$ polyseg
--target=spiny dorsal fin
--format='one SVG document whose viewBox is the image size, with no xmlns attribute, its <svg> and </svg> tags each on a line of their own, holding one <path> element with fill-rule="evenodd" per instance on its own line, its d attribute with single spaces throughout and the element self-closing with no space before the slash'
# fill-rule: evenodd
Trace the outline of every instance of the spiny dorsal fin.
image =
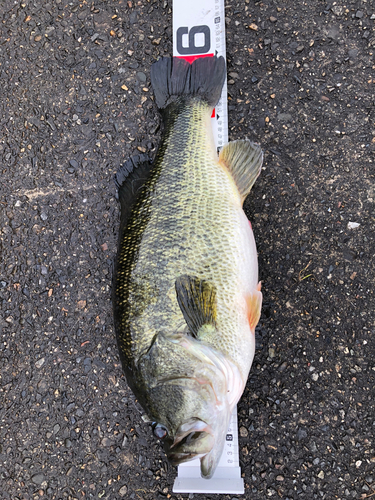
<svg viewBox="0 0 375 500">
<path fill-rule="evenodd" d="M 114 178 L 116 186 L 118 189 L 118 195 L 121 205 L 121 228 L 122 230 L 125 226 L 135 202 L 139 195 L 140 191 L 148 177 L 151 169 L 151 161 L 147 154 L 142 154 L 140 155 L 136 155 L 127 160 L 118 170 Z"/>
<path fill-rule="evenodd" d="M 216 291 L 214 285 L 208 282 L 193 276 L 183 275 L 176 279 L 175 285 L 178 303 L 180 307 L 191 334 L 194 338 L 198 338 L 198 331 L 206 324 L 215 325 L 216 321 Z"/>
<path fill-rule="evenodd" d="M 224 164 L 231 174 L 235 182 L 243 202 L 250 191 L 254 183 L 260 172 L 263 160 L 263 154 L 260 146 L 246 139 L 247 140 L 239 140 L 229 143 L 222 148 L 219 157 L 219 161 Z"/>
</svg>

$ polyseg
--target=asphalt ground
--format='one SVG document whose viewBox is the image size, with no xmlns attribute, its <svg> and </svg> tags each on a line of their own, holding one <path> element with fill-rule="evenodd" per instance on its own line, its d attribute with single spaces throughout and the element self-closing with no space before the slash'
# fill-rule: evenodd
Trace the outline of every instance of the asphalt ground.
<svg viewBox="0 0 375 500">
<path fill-rule="evenodd" d="M 171 493 L 176 470 L 168 464 L 160 445 L 152 435 L 149 422 L 129 390 L 121 370 L 113 328 L 111 301 L 111 280 L 119 222 L 119 208 L 115 197 L 114 172 L 130 155 L 144 151 L 154 155 L 160 136 L 160 122 L 150 86 L 150 66 L 159 56 L 172 54 L 171 7 L 170 1 L 126 1 L 2 0 L 0 7 L 0 169 L 0 499 L 181 499 L 189 496 Z M 375 9 L 372 1 L 227 1 L 227 42 L 230 140 L 247 137 L 260 142 L 265 152 L 264 168 L 245 205 L 257 240 L 264 304 L 258 330 L 261 340 L 244 394 L 239 404 L 240 456 L 246 499 L 360 499 L 375 496 L 374 312 Z"/>
</svg>

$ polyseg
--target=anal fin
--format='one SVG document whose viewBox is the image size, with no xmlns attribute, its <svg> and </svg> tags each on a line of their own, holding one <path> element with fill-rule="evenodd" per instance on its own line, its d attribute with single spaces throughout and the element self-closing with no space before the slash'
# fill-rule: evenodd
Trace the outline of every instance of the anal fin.
<svg viewBox="0 0 375 500">
<path fill-rule="evenodd" d="M 263 153 L 260 146 L 246 139 L 247 140 L 239 140 L 228 143 L 222 149 L 219 156 L 219 162 L 223 164 L 230 172 L 234 180 L 243 202 L 251 189 L 260 172 L 263 160 Z"/>
</svg>

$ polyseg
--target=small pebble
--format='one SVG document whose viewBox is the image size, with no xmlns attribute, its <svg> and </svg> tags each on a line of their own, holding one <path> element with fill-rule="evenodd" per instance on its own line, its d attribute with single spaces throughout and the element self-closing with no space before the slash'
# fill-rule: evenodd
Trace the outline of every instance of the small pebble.
<svg viewBox="0 0 375 500">
<path fill-rule="evenodd" d="M 360 223 L 352 222 L 348 222 L 347 227 L 349 229 L 355 229 L 359 227 L 360 225 Z"/>
<path fill-rule="evenodd" d="M 40 473 L 41 474 L 36 474 L 31 477 L 32 482 L 39 485 L 44 481 L 45 477 L 44 475 Z"/>
<path fill-rule="evenodd" d="M 38 362 L 37 360 L 35 364 L 37 368 L 41 368 L 43 365 L 45 361 L 45 358 L 42 358 L 38 360 Z"/>
<path fill-rule="evenodd" d="M 119 491 L 119 495 L 122 497 L 126 495 L 127 493 L 127 486 L 125 485 L 121 487 Z"/>
<path fill-rule="evenodd" d="M 239 430 L 240 430 L 240 436 L 243 437 L 247 437 L 248 435 L 248 430 L 243 426 L 241 426 Z"/>
<path fill-rule="evenodd" d="M 146 82 L 146 75 L 142 72 L 137 72 L 137 79 L 141 82 L 143 83 Z"/>
<path fill-rule="evenodd" d="M 325 475 L 323 471 L 320 471 L 318 475 L 318 478 L 323 479 L 324 479 Z"/>
<path fill-rule="evenodd" d="M 70 161 L 69 159 L 69 162 L 72 168 L 73 167 L 75 169 L 79 167 L 77 166 L 79 166 L 77 161 L 75 159 L 71 159 Z M 77 118 L 78 120 L 78 117 Z"/>
</svg>

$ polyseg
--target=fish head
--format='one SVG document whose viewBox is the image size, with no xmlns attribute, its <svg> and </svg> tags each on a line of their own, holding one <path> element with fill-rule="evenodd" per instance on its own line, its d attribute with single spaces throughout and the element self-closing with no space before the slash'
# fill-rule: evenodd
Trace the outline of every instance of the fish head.
<svg viewBox="0 0 375 500">
<path fill-rule="evenodd" d="M 224 446 L 227 429 L 231 413 L 230 408 L 225 400 L 224 395 L 216 392 L 208 379 L 193 379 L 177 378 L 159 386 L 157 391 L 160 402 L 168 398 L 168 412 L 163 409 L 159 413 L 158 423 L 154 428 L 154 433 L 163 443 L 168 459 L 173 466 L 198 458 L 201 460 L 201 471 L 203 477 L 211 477 L 219 460 Z"/>
<path fill-rule="evenodd" d="M 238 370 L 224 355 L 216 351 L 209 346 L 194 339 L 185 337 L 179 341 L 177 350 L 180 360 L 174 373 L 168 372 L 168 377 L 160 378 L 149 393 L 153 408 L 152 415 L 156 422 L 154 426 L 154 433 L 163 443 L 168 459 L 172 465 L 178 465 L 184 462 L 199 458 L 201 463 L 201 476 L 208 479 L 213 475 L 222 454 L 232 411 L 242 393 L 244 386 Z"/>
</svg>

